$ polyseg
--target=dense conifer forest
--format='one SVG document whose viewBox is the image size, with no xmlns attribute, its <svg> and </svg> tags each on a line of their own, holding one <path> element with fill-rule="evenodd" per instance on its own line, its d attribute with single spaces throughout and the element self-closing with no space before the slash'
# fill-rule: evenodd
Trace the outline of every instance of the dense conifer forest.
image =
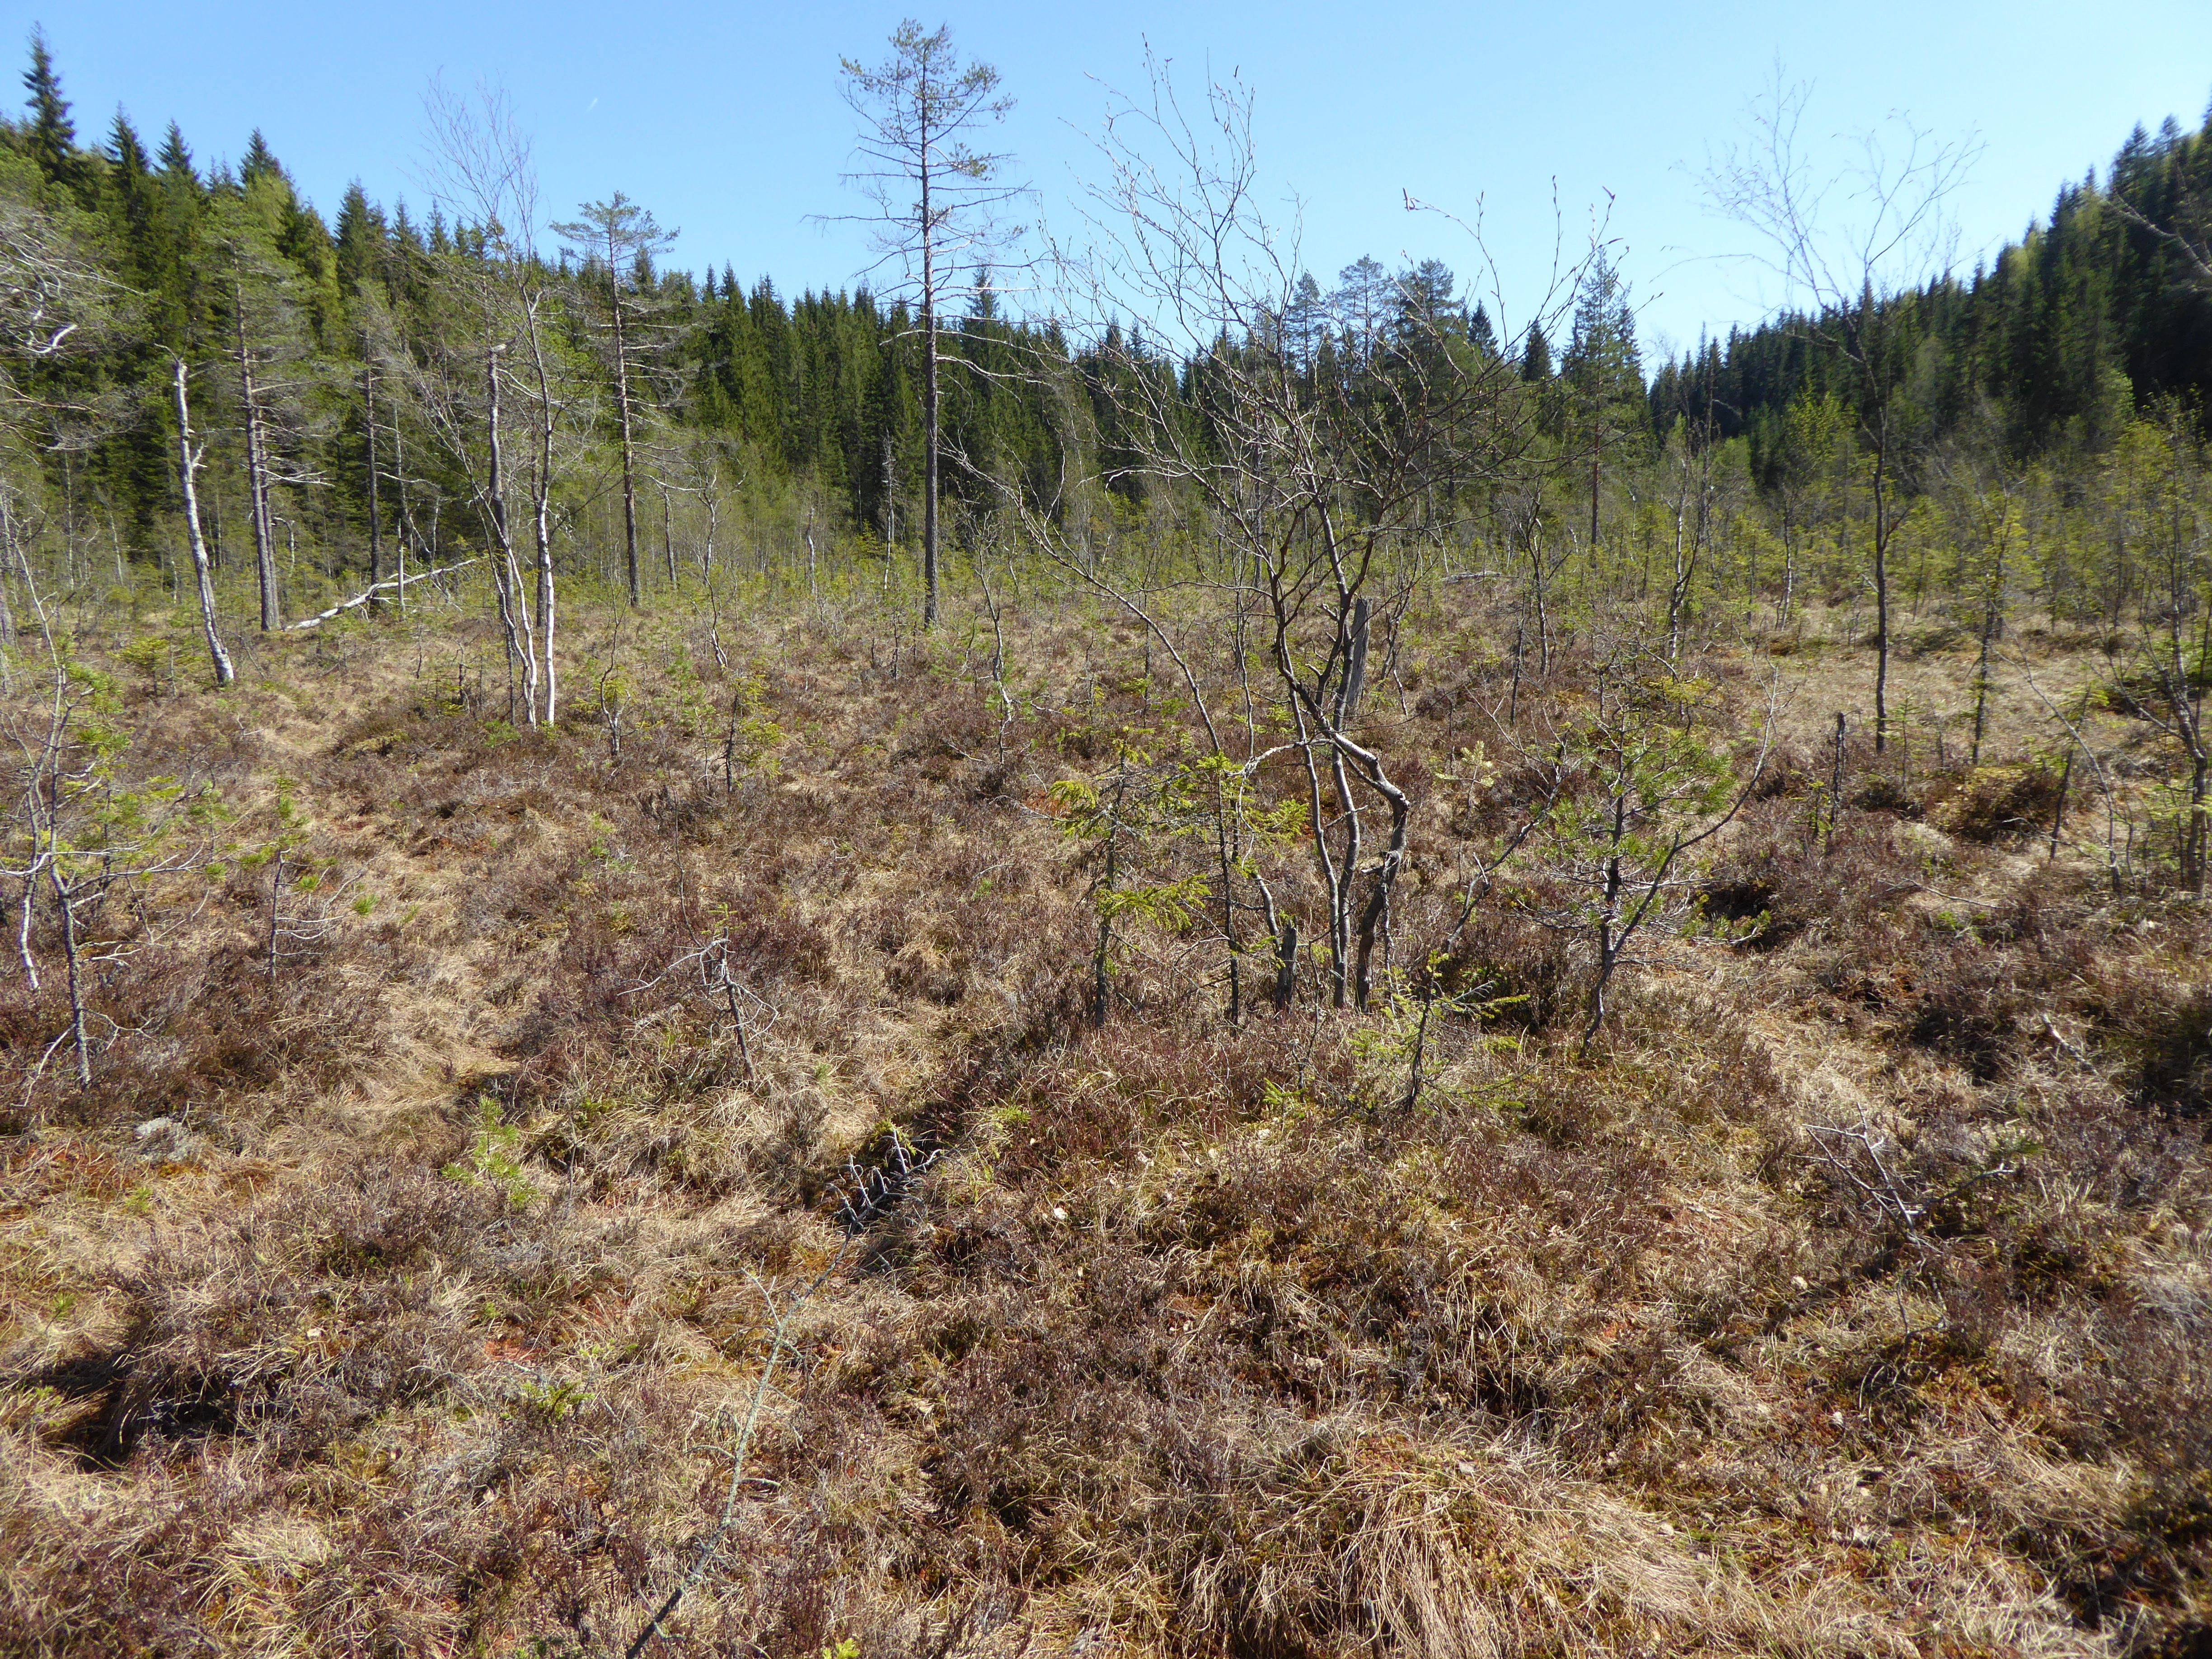
<svg viewBox="0 0 2212 1659">
<path fill-rule="evenodd" d="M 4 129 L 14 201 L 115 285 L 76 346 L 42 355 L 18 389 L 37 402 L 46 453 L 64 455 L 66 510 L 136 558 L 156 557 L 177 502 L 167 363 L 174 354 L 210 368 L 245 354 L 285 366 L 264 390 L 271 488 L 294 477 L 319 568 L 366 569 L 372 540 L 368 436 L 379 354 L 424 351 L 450 320 L 446 265 L 501 258 L 479 228 L 372 203 L 354 185 L 329 223 L 298 192 L 258 131 L 235 167 L 201 168 L 173 123 L 154 150 L 120 112 L 100 143 L 78 132 L 57 70 L 40 44 L 26 80 L 28 111 Z M 2047 218 L 1978 269 L 1880 298 L 1882 348 L 1905 377 L 1923 443 L 1958 437 L 2012 461 L 2087 475 L 2135 420 L 2197 410 L 2212 380 L 2212 301 L 2200 268 L 2212 182 L 2212 127 L 2186 134 L 2169 117 L 2154 137 L 2138 127 L 2105 173 L 2062 188 Z M 915 321 L 903 296 L 881 301 L 865 289 L 780 295 L 765 276 L 745 284 L 728 265 L 692 274 L 641 247 L 623 275 L 623 303 L 639 310 L 646 402 L 667 474 L 708 457 L 738 489 L 813 491 L 842 530 L 893 539 L 914 520 L 922 427 Z M 1356 399 L 1385 333 L 1514 358 L 1530 384 L 1559 387 L 1546 437 L 1568 450 L 1596 422 L 1619 428 L 1624 459 L 1647 462 L 1679 424 L 1746 444 L 1740 465 L 1766 497 L 1807 460 L 1795 434 L 1863 395 L 1849 361 L 1822 346 L 1819 318 L 1789 314 L 1739 328 L 1644 377 L 1629 307 L 1579 306 L 1555 374 L 1542 316 L 1506 343 L 1438 259 L 1395 273 L 1363 259 L 1325 289 L 1301 273 L 1281 325 L 1309 392 Z M 1201 364 L 1113 330 L 1088 342 L 1002 313 L 987 264 L 961 283 L 965 310 L 949 324 L 946 429 L 964 461 L 951 486 L 981 501 L 968 471 L 1017 472 L 1031 498 L 1045 499 L 1068 463 L 1144 493 L 1114 375 L 1150 371 L 1175 377 L 1183 418 L 1206 425 Z M 560 296 L 564 414 L 578 444 L 606 439 L 605 252 L 588 242 L 526 251 L 546 293 Z M 215 442 L 237 445 L 236 391 L 211 372 Z M 1057 376 L 1087 393 L 1079 420 L 1048 388 Z M 425 477 L 424 486 L 452 496 L 453 479 Z M 394 388 L 392 430 L 409 414 Z"/>
<path fill-rule="evenodd" d="M 872 286 L 785 292 L 663 232 L 647 198 L 545 203 L 506 101 L 432 92 L 422 200 L 307 202 L 264 137 L 86 130 L 40 36 L 0 148 L 0 1650 L 30 1655 L 1034 1656 L 2203 1655 L 2212 1640 L 2212 128 L 2143 130 L 1971 274 L 1936 258 L 1956 151 L 1860 181 L 1910 268 L 1831 260 L 1785 165 L 1717 171 L 1714 204 L 1765 240 L 1800 299 L 1672 361 L 1644 355 L 1628 260 L 1603 237 L 1509 319 L 1445 257 L 1309 273 L 1258 205 L 1249 92 L 1198 84 L 1111 102 L 1078 235 L 1024 240 L 998 74 L 914 22 L 842 74 L 884 259 Z"/>
<path fill-rule="evenodd" d="M 2203 131 L 2188 135 L 2169 117 L 2154 137 L 2138 126 L 2116 155 L 2100 185 L 2094 176 L 2061 189 L 2047 217 L 1967 276 L 1950 273 L 1883 301 L 1895 315 L 1893 350 L 1911 362 L 1922 418 L 1935 433 L 1978 422 L 2015 459 L 2087 456 L 2106 450 L 2131 416 L 2162 404 L 2200 410 L 2212 380 L 2212 310 L 2200 267 L 2205 201 L 2212 198 L 2212 115 Z M 1659 367 L 1650 402 L 1656 423 L 1711 413 L 1722 432 L 1753 434 L 1753 469 L 1765 477 L 1784 451 L 1790 404 L 1808 398 L 1851 395 L 1822 354 L 1805 349 L 1808 319 L 1786 316 L 1734 331 L 1680 362 Z"/>
</svg>

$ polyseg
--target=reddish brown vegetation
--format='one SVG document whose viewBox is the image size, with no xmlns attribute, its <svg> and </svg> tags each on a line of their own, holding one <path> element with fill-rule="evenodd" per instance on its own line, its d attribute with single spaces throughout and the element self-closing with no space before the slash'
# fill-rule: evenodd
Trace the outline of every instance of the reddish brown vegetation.
<svg viewBox="0 0 2212 1659">
<path fill-rule="evenodd" d="M 2205 925 L 2197 912 L 2039 849 L 2033 777 L 1856 769 L 1855 804 L 1829 829 L 1818 750 L 1791 747 L 1697 880 L 1714 937 L 1661 939 L 1592 1059 L 1575 1057 L 1587 957 L 1547 915 L 1543 871 L 1510 869 L 1455 939 L 1466 848 L 1505 834 L 1545 787 L 1526 767 L 1419 823 L 1395 933 L 1402 1000 L 1365 1014 L 1265 1004 L 1231 1029 L 1214 923 L 1131 921 L 1112 945 L 1109 1018 L 1092 1024 L 1097 848 L 1068 838 L 1046 786 L 1113 764 L 1115 723 L 1151 717 L 1135 691 L 1004 706 L 949 653 L 921 668 L 799 640 L 751 693 L 757 753 L 728 759 L 729 686 L 653 678 L 617 752 L 594 725 L 521 738 L 360 662 L 350 726 L 271 711 L 265 753 L 228 763 L 243 845 L 279 769 L 311 820 L 311 851 L 376 902 L 273 975 L 253 951 L 268 884 L 240 876 L 103 978 L 94 1085 L 42 1081 L 9 1130 L 0 1646 L 16 1652 L 620 1652 L 716 1523 L 775 1310 L 791 1311 L 796 1353 L 739 1473 L 732 1542 L 671 1620 L 667 1650 L 926 1652 L 2175 1653 L 2203 1640 L 2212 1552 Z M 1443 802 L 1460 748 L 1490 742 L 1496 674 L 1412 660 L 1390 738 L 1424 800 Z M 52 988 L 0 1008 L 12 1099 L 60 1018 Z M 1255 854 L 1281 896 L 1314 879 L 1294 843 Z M 1205 870 L 1197 840 L 1146 850 L 1148 879 Z M 848 1239 L 837 1207 L 872 1171 L 886 1199 Z M 1408 1105 L 1406 1066 L 1425 997 L 1425 1087 Z M 145 703 L 148 747 L 199 705 Z"/>
</svg>

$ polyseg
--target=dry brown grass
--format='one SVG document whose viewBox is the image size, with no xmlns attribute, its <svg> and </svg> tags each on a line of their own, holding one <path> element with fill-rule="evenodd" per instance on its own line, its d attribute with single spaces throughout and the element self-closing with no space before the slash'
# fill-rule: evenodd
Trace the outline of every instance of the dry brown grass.
<svg viewBox="0 0 2212 1659">
<path fill-rule="evenodd" d="M 232 857 L 271 836 L 280 776 L 315 856 L 374 903 L 272 978 L 252 952 L 264 888 L 240 877 L 149 912 L 148 941 L 98 992 L 114 1026 L 90 1091 L 42 1082 L 0 1146 L 0 1648 L 20 1653 L 619 1653 L 715 1523 L 775 1310 L 792 1311 L 795 1349 L 741 1474 L 732 1542 L 672 1621 L 665 1651 L 1169 1655 L 2191 1654 L 2212 1620 L 2212 1156 L 2207 1156 L 2206 919 L 2149 890 L 2112 896 L 2090 848 L 2048 861 L 2034 838 L 2045 731 L 2014 687 L 1971 775 L 1952 731 L 1893 760 L 1853 749 L 1855 805 L 1832 838 L 1809 834 L 1830 713 L 1863 664 L 1833 645 L 1711 670 L 1740 717 L 1776 662 L 1796 692 L 1778 766 L 1707 878 L 1707 914 L 1764 923 L 1739 944 L 1658 939 L 1594 1058 L 1574 1055 L 1580 958 L 1510 909 L 1485 912 L 1443 975 L 1523 996 L 1492 1019 L 1438 1021 L 1420 1104 L 1401 1105 L 1404 1022 L 1299 1009 L 1228 1029 L 1203 933 L 1131 931 L 1105 1028 L 1089 1024 L 1091 856 L 1045 810 L 1052 780 L 1105 763 L 1115 724 L 1158 720 L 1128 669 L 1142 645 L 1072 609 L 1013 625 L 1015 679 L 1038 692 L 1010 722 L 958 629 L 926 653 L 861 613 L 781 625 L 726 677 L 673 624 L 624 646 L 638 691 L 617 755 L 575 675 L 573 726 L 514 737 L 465 664 L 482 631 L 443 621 L 413 646 L 354 634 L 259 660 L 232 697 L 133 692 L 134 754 L 155 770 L 191 754 L 229 802 Z M 1449 612 L 1378 701 L 1377 732 L 1429 799 L 1462 746 L 1498 742 L 1499 655 Z M 1489 798 L 1423 811 L 1399 923 L 1407 955 L 1443 940 L 1463 838 L 1493 832 L 1527 796 L 1510 769 Z M 853 1168 L 885 1164 L 894 1140 L 935 1165 L 849 1242 L 832 1215 Z M 9 985 L 0 1012 L 1 1098 L 56 1030 L 57 1005 Z M 675 963 L 714 938 L 758 1004 L 744 1034 Z M 1955 714 L 1971 661 L 1934 650 L 1902 665 L 1908 697 Z M 741 678 L 759 730 L 732 779 L 723 741 Z M 1262 854 L 1285 896 L 1312 878 L 1291 848 Z M 1573 660 L 1541 696 L 1579 696 Z M 2046 641 L 2038 675 L 2079 669 Z"/>
</svg>

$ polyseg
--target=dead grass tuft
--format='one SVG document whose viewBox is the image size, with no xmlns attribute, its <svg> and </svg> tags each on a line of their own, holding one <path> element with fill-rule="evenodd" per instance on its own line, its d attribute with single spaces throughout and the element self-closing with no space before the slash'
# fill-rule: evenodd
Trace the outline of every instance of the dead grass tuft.
<svg viewBox="0 0 2212 1659">
<path fill-rule="evenodd" d="M 689 1569 L 731 1497 L 732 1455 L 779 1316 L 787 1340 L 738 1480 L 726 1547 L 669 1625 L 670 1651 L 1203 1656 L 2191 1653 L 2212 1616 L 2206 1027 L 2202 907 L 2131 890 L 2037 844 L 2045 775 L 2024 760 L 1962 774 L 1904 741 L 1881 769 L 1855 734 L 1841 823 L 1827 823 L 1826 727 L 1807 725 L 1698 878 L 1723 937 L 1652 936 L 1597 1053 L 1576 1054 L 1583 963 L 1505 877 L 1429 978 L 1384 978 L 1405 999 L 1362 1015 L 1331 1009 L 1310 969 L 1279 1015 L 1255 951 L 1232 1027 L 1212 890 L 1188 923 L 1116 926 L 1105 1024 L 1095 1023 L 1096 848 L 1064 836 L 1048 787 L 1111 765 L 1132 728 L 1163 756 L 1181 740 L 1133 632 L 1073 609 L 1009 620 L 1010 718 L 977 643 L 828 606 L 759 617 L 759 656 L 718 674 L 699 630 L 624 623 L 635 697 L 617 747 L 595 723 L 515 735 L 468 671 L 485 630 L 441 621 L 422 652 L 269 653 L 247 691 L 140 698 L 141 746 L 191 746 L 258 836 L 279 773 L 328 866 L 375 902 L 272 978 L 252 955 L 264 885 L 243 875 L 158 914 L 103 979 L 94 1088 L 41 1079 L 0 1161 L 0 1647 L 12 1652 L 621 1652 Z M 1455 588 L 1376 690 L 1375 735 L 1422 795 L 1392 939 L 1399 971 L 1450 938 L 1466 854 L 1509 830 L 1543 785 L 1501 742 L 1514 665 Z M 58 1004 L 0 986 L 0 1098 L 21 1098 Z M 1518 687 L 1526 732 L 1595 694 L 1595 661 L 1579 642 Z M 1857 659 L 1809 632 L 1784 663 L 1820 708 L 1852 706 Z M 1310 915 L 1318 880 L 1304 847 L 1253 852 L 1279 904 Z M 1963 659 L 1935 639 L 1897 673 L 1931 708 Z M 1144 848 L 1144 879 L 1211 878 L 1197 837 Z M 1491 788 L 1435 811 L 1475 742 L 1502 766 Z M 2027 754 L 2030 726 L 2001 710 L 1986 750 Z M 1752 678 L 1711 663 L 1717 695 L 1750 708 Z"/>
</svg>

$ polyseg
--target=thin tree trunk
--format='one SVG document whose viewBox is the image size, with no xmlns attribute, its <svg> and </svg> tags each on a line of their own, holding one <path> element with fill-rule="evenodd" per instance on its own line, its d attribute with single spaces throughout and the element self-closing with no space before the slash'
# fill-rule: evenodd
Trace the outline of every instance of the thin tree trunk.
<svg viewBox="0 0 2212 1659">
<path fill-rule="evenodd" d="M 1103 1029 L 1109 1019 L 1110 994 L 1108 969 L 1112 926 L 1111 906 L 1102 903 L 1099 932 L 1094 962 L 1094 1028 Z M 1125 757 L 1118 775 L 1108 834 L 1102 894 L 1109 896 L 1115 892 L 1118 876 L 1118 843 L 1128 775 L 1128 764 Z"/>
<path fill-rule="evenodd" d="M 1682 607 L 1686 588 L 1686 570 L 1683 544 L 1686 504 L 1678 498 L 1674 515 L 1674 538 L 1672 574 L 1668 592 L 1667 664 L 1671 674 L 1679 660 L 1681 641 Z"/>
<path fill-rule="evenodd" d="M 0 490 L 0 690 L 13 692 L 12 672 L 9 660 L 17 640 L 17 625 L 7 591 L 7 578 L 14 573 L 17 552 L 11 506 L 5 490 Z"/>
<path fill-rule="evenodd" d="M 1789 625 L 1794 592 L 1796 526 L 1794 514 L 1785 501 L 1783 521 L 1784 566 L 1779 626 L 1786 629 Z"/>
<path fill-rule="evenodd" d="M 368 476 L 368 500 L 370 541 L 370 586 L 374 589 L 383 581 L 383 565 L 379 471 L 374 397 L 374 365 L 364 364 L 363 382 Z"/>
<path fill-rule="evenodd" d="M 931 163 L 928 131 L 925 125 L 921 135 L 921 198 L 923 268 L 921 319 L 925 348 L 924 380 L 925 454 L 923 550 L 925 594 L 923 623 L 925 629 L 934 628 L 939 606 L 939 422 L 934 227 L 930 209 Z"/>
<path fill-rule="evenodd" d="M 896 478 L 895 458 L 890 433 L 887 427 L 883 436 L 883 462 L 884 510 L 884 537 L 885 558 L 887 566 L 896 544 Z"/>
<path fill-rule="evenodd" d="M 189 419 L 186 366 L 180 356 L 173 362 L 173 394 L 179 422 L 180 479 L 190 547 L 195 571 L 204 635 L 219 687 L 232 686 L 236 678 L 234 665 L 220 638 L 210 562 L 199 514 L 196 477 L 203 450 L 193 447 Z"/>
<path fill-rule="evenodd" d="M 1601 459 L 1601 437 L 1594 431 L 1592 439 L 1589 532 L 1589 550 L 1594 562 L 1598 548 L 1600 521 Z"/>
<path fill-rule="evenodd" d="M 672 594 L 678 586 L 678 573 L 672 537 L 672 507 L 667 487 L 663 483 L 661 489 L 663 508 L 664 556 Z"/>
<path fill-rule="evenodd" d="M 2069 742 L 2062 771 L 2049 841 L 2049 858 L 2055 860 L 2059 848 L 2074 760 L 2075 745 Z"/>
<path fill-rule="evenodd" d="M 554 651 L 556 630 L 556 586 L 550 545 L 550 492 L 541 481 L 534 515 L 538 645 L 542 665 L 542 718 L 550 727 L 556 720 L 557 680 Z M 550 431 L 540 465 L 550 466 Z"/>
<path fill-rule="evenodd" d="M 1887 691 L 1890 648 L 1888 565 L 1889 531 L 1887 517 L 1887 463 L 1889 441 L 1886 422 L 1877 438 L 1873 483 L 1875 583 L 1877 613 L 1877 659 L 1874 696 L 1875 716 L 1875 751 L 1879 756 L 1886 749 L 1888 727 Z"/>
<path fill-rule="evenodd" d="M 529 636 L 530 625 L 523 598 L 518 562 L 515 559 L 506 514 L 498 362 L 502 347 L 493 347 L 487 354 L 488 513 L 495 543 L 495 585 L 507 651 L 510 720 L 517 713 L 514 670 L 519 660 L 524 670 L 521 712 L 527 725 L 537 725 L 536 663 Z"/>
<path fill-rule="evenodd" d="M 1343 853 L 1332 884 L 1333 902 L 1331 924 L 1332 988 L 1334 1006 L 1343 1008 L 1351 994 L 1355 908 L 1357 904 L 1356 878 L 1363 848 L 1362 823 L 1340 750 L 1333 744 L 1330 749 L 1331 775 L 1348 830 Z"/>
<path fill-rule="evenodd" d="M 1354 721 L 1364 688 L 1372 603 L 1364 596 L 1356 600 L 1347 635 L 1345 668 L 1340 687 L 1335 725 L 1340 729 L 1347 727 Z"/>
<path fill-rule="evenodd" d="M 1532 527 L 1528 540 L 1539 636 L 1539 676 L 1547 680 L 1551 665 L 1551 650 L 1548 613 L 1541 546 L 1535 532 Z"/>
<path fill-rule="evenodd" d="M 1508 726 L 1510 730 L 1517 726 L 1517 706 L 1522 673 L 1526 616 L 1525 606 L 1516 606 L 1516 629 L 1512 657 L 1513 666 L 1509 700 Z"/>
<path fill-rule="evenodd" d="M 1226 804 L 1220 780 L 1217 777 L 1215 803 L 1218 861 L 1221 878 L 1224 941 L 1229 957 L 1229 994 L 1228 1022 L 1232 1028 L 1241 1026 L 1243 1009 L 1242 982 L 1242 945 L 1237 924 L 1233 881 L 1237 865 L 1237 854 L 1231 850 L 1225 819 Z"/>
<path fill-rule="evenodd" d="M 242 287 L 234 281 L 234 309 L 245 418 L 251 507 L 262 630 L 270 631 L 282 627 L 277 610 L 268 482 L 258 404 L 246 326 Z"/>
<path fill-rule="evenodd" d="M 406 615 L 407 550 L 410 536 L 416 534 L 408 490 L 404 448 L 404 428 L 394 420 L 394 458 L 395 482 L 398 493 L 398 513 L 395 532 L 395 562 L 398 581 L 397 608 L 403 617 Z"/>
<path fill-rule="evenodd" d="M 625 569 L 629 601 L 634 609 L 641 606 L 641 575 L 638 559 L 632 410 L 628 374 L 627 348 L 613 221 L 609 219 L 609 264 L 615 337 L 616 373 L 622 452 L 625 537 Z"/>
<path fill-rule="evenodd" d="M 1334 1003 L 1340 1007 L 1343 1005 L 1345 980 L 1340 921 L 1346 901 L 1336 864 L 1328 842 L 1328 827 L 1319 763 L 1313 750 L 1316 738 L 1308 731 L 1304 709 L 1293 703 L 1293 712 L 1297 717 L 1299 745 L 1308 775 L 1310 830 L 1328 902 Z"/>
<path fill-rule="evenodd" d="M 1598 961 L 1589 1004 L 1589 1019 L 1580 1040 L 1580 1051 L 1585 1055 L 1603 1023 L 1607 1011 L 1606 993 L 1624 941 L 1615 932 L 1624 884 L 1620 853 L 1626 834 L 1626 797 L 1616 786 L 1602 907 L 1597 924 Z"/>
<path fill-rule="evenodd" d="M 2208 831 L 2208 796 L 2212 796 L 2212 766 L 2201 752 L 2193 760 L 2184 861 L 2184 886 L 2201 897 L 2205 891 L 2207 873 L 2206 846 Z"/>
<path fill-rule="evenodd" d="M 41 981 L 31 945 L 31 933 L 34 919 L 33 909 L 39 877 L 43 870 L 35 860 L 31 872 L 24 879 L 23 896 L 19 909 L 16 946 L 18 958 L 24 973 L 27 988 L 35 995 L 41 988 Z"/>
<path fill-rule="evenodd" d="M 543 668 L 543 720 L 550 727 L 556 723 L 557 713 L 557 675 L 555 657 L 556 592 L 550 542 L 550 501 L 556 417 L 544 350 L 533 311 L 530 337 L 540 398 L 539 442 L 533 507 L 534 549 L 536 558 L 538 628 Z"/>
<path fill-rule="evenodd" d="M 82 986 L 80 945 L 73 902 L 75 895 L 61 878 L 58 860 L 48 862 L 47 872 L 61 916 L 71 1017 L 71 1034 L 76 1054 L 76 1079 L 80 1087 L 88 1087 L 92 1079 Z"/>
<path fill-rule="evenodd" d="M 1847 736 L 1846 716 L 1839 710 L 1837 714 L 1826 836 L 1827 844 L 1831 844 L 1842 812 Z"/>
<path fill-rule="evenodd" d="M 1981 636 L 1976 683 L 1973 732 L 1970 765 L 1978 768 L 1985 732 L 1986 709 L 1990 684 L 1990 657 L 1996 618 L 1994 602 L 1986 606 Z"/>
<path fill-rule="evenodd" d="M 1363 1009 L 1370 1005 L 1373 981 L 1373 953 L 1378 934 L 1383 944 L 1383 969 L 1389 970 L 1391 933 L 1391 903 L 1395 878 L 1403 863 L 1410 822 L 1411 803 L 1401 793 L 1395 792 L 1387 798 L 1392 814 L 1391 835 L 1360 923 L 1357 955 L 1356 1002 Z"/>
</svg>

